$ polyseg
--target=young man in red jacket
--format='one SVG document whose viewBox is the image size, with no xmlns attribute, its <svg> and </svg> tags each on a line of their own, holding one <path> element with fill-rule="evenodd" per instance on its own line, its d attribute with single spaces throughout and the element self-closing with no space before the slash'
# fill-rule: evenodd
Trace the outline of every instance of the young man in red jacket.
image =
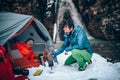
<svg viewBox="0 0 120 80">
<path fill-rule="evenodd" d="M 25 42 L 17 42 L 17 47 L 20 52 L 21 53 L 23 57 L 28 58 L 26 59 L 34 61 L 35 56 L 34 55 L 33 49 L 32 48 L 34 44 L 34 40 L 32 38 L 28 38 Z"/>
<path fill-rule="evenodd" d="M 37 57 L 39 60 L 41 55 L 42 57 L 43 55 L 44 61 L 46 61 L 46 58 L 48 53 L 47 53 L 45 48 L 45 53 L 43 54 L 34 53 L 34 52 L 32 48 L 34 44 L 34 40 L 32 38 L 28 38 L 25 42 L 17 42 L 17 44 L 16 44 L 18 49 L 22 55 L 24 57 L 29 60 L 34 61 Z"/>
</svg>

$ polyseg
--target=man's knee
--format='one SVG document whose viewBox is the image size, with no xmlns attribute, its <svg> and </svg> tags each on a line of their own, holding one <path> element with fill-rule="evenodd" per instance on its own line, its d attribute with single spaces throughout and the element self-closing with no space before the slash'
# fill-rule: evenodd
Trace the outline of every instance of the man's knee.
<svg viewBox="0 0 120 80">
<path fill-rule="evenodd" d="M 79 51 L 80 50 L 74 49 L 72 51 L 72 56 L 74 56 L 78 55 Z"/>
</svg>

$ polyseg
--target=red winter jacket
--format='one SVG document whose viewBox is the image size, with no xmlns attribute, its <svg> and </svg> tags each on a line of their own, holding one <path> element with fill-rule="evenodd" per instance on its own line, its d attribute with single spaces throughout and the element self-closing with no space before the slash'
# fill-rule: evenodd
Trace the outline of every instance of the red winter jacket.
<svg viewBox="0 0 120 80">
<path fill-rule="evenodd" d="M 23 56 L 24 57 L 28 59 L 29 60 L 35 61 L 34 60 L 34 53 L 32 48 L 28 48 L 25 42 L 21 43 L 17 43 L 17 47 L 20 52 Z"/>
<path fill-rule="evenodd" d="M 15 80 L 15 78 L 13 72 L 12 67 L 9 61 L 8 56 L 4 54 L 5 52 L 5 48 L 4 47 L 0 45 L 0 57 L 3 58 L 3 61 L 0 61 L 0 80 Z"/>
<path fill-rule="evenodd" d="M 5 53 L 5 49 L 1 44 L 0 47 L 0 58 L 4 59 L 0 61 L 0 80 L 25 80 L 27 77 L 23 75 L 16 77 L 14 75 L 13 71 L 12 66 L 6 53 L 6 56 Z M 29 80 L 29 79 L 28 78 L 28 80 Z"/>
</svg>

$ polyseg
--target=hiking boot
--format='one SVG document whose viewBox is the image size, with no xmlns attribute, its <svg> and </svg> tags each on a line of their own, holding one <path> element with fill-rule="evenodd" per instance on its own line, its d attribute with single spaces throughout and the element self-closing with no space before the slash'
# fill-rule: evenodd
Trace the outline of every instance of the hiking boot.
<svg viewBox="0 0 120 80">
<path fill-rule="evenodd" d="M 88 62 L 88 64 L 92 64 L 92 61 L 91 58 Z"/>
<path fill-rule="evenodd" d="M 80 68 L 79 66 L 78 71 L 84 71 L 86 69 L 87 65 L 86 64 L 82 67 L 84 68 Z"/>
</svg>

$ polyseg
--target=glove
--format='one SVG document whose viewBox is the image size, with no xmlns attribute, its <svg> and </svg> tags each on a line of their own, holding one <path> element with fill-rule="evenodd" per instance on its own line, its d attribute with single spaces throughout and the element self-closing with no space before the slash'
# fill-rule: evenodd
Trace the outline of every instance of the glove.
<svg viewBox="0 0 120 80">
<path fill-rule="evenodd" d="M 57 63 L 58 65 L 58 61 L 57 56 L 54 56 L 53 58 L 55 63 Z"/>
<path fill-rule="evenodd" d="M 54 62 L 58 64 L 58 61 L 57 56 L 55 51 L 53 51 L 51 55 L 53 56 L 53 58 Z"/>
<path fill-rule="evenodd" d="M 29 70 L 21 68 L 22 67 L 17 67 L 13 66 L 13 70 L 14 74 L 19 75 L 20 74 L 24 74 L 22 75 L 28 76 L 29 74 Z"/>
</svg>

